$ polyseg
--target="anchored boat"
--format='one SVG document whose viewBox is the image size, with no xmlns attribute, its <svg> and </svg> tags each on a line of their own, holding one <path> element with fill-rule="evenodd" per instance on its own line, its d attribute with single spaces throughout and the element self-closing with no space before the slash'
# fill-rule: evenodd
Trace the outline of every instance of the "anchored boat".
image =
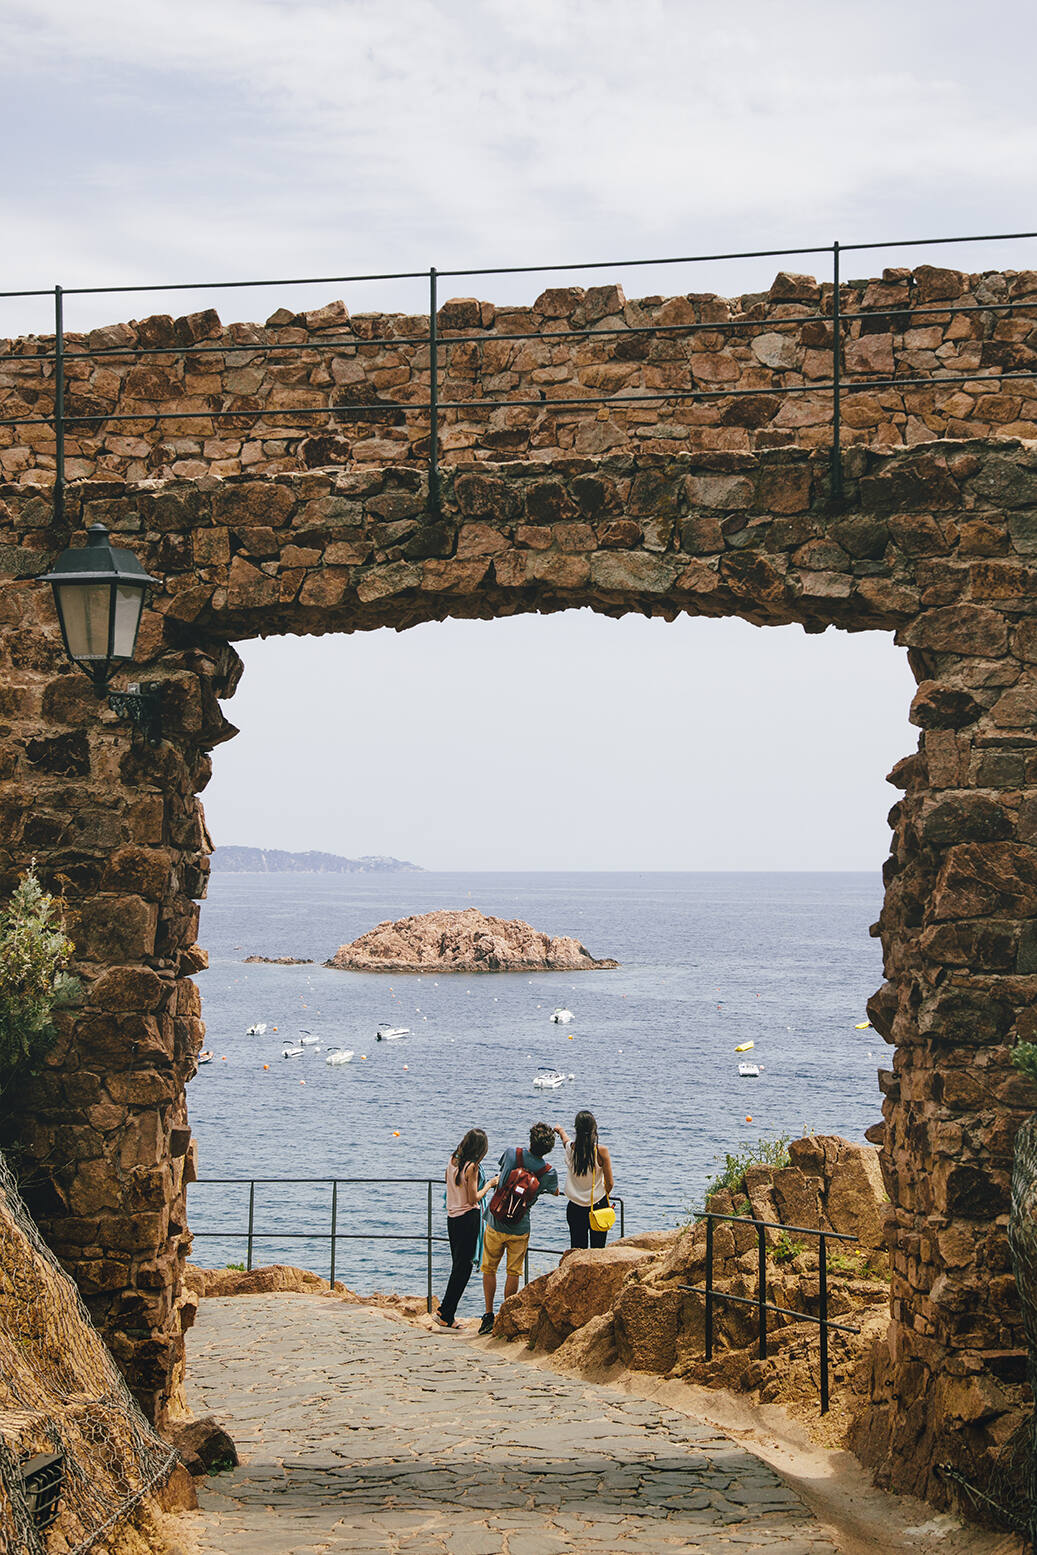
<svg viewBox="0 0 1037 1555">
<path fill-rule="evenodd" d="M 533 1080 L 533 1087 L 539 1089 L 554 1089 L 564 1084 L 566 1078 L 565 1074 L 548 1066 L 541 1066 Z"/>
</svg>

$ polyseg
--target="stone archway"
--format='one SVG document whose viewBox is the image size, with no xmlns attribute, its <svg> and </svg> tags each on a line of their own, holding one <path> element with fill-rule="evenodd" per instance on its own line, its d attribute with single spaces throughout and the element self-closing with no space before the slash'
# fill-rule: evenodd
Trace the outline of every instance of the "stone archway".
<svg viewBox="0 0 1037 1555">
<path fill-rule="evenodd" d="M 936 1460 L 977 1472 L 998 1443 L 999 1371 L 1023 1342 L 1005 1228 L 1012 1139 L 1034 1096 L 1007 1063 L 1012 1043 L 1037 1036 L 1037 616 L 1037 458 L 1025 443 L 983 440 L 847 454 L 844 499 L 830 501 L 826 457 L 788 448 L 453 466 L 434 512 L 421 473 L 403 465 L 130 483 L 90 481 L 68 489 L 60 532 L 41 493 L 25 485 L 0 492 L 0 595 L 2 886 L 35 858 L 46 884 L 65 893 L 89 996 L 5 1129 L 38 1164 L 28 1191 L 51 1244 L 73 1272 L 143 1404 L 157 1417 L 178 1385 L 183 1351 L 179 1277 L 189 1240 L 183 1206 L 192 1160 L 183 1088 L 201 1043 L 196 931 L 209 847 L 198 797 L 209 776 L 209 750 L 234 732 L 218 706 L 240 673 L 230 642 L 276 632 L 302 634 L 585 606 L 607 613 L 738 615 L 757 623 L 896 632 L 919 683 L 910 718 L 921 730 L 919 750 L 900 762 L 881 928 L 887 981 L 868 1006 L 875 1025 L 897 1051 L 882 1084 L 893 1277 L 889 1347 L 876 1360 L 873 1405 L 859 1436 L 861 1451 L 891 1485 L 941 1496 Z M 65 663 L 46 591 L 30 581 L 48 559 L 100 518 L 163 582 L 141 629 L 140 664 L 165 684 L 165 741 L 155 750 L 133 739 Z"/>
</svg>

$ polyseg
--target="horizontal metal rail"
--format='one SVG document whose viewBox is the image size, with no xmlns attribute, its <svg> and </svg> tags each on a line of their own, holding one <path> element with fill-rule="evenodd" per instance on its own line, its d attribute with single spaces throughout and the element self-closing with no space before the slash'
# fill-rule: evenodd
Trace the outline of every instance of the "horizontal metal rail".
<svg viewBox="0 0 1037 1555">
<path fill-rule="evenodd" d="M 828 1319 L 827 1266 L 827 1240 L 857 1242 L 856 1235 L 767 1221 L 744 1215 L 698 1211 L 695 1218 L 706 1221 L 706 1286 L 679 1285 L 679 1290 L 705 1297 L 705 1360 L 713 1359 L 713 1302 L 718 1299 L 756 1308 L 758 1312 L 758 1352 L 760 1360 L 767 1357 L 767 1312 L 783 1315 L 795 1321 L 818 1325 L 820 1340 L 820 1388 L 821 1414 L 827 1413 L 829 1408 L 829 1329 L 855 1334 L 861 1331 L 856 1327 Z M 819 1241 L 819 1316 L 782 1307 L 766 1300 L 766 1233 L 767 1229 L 817 1237 Z M 713 1224 L 718 1221 L 754 1227 L 757 1238 L 758 1295 L 754 1298 L 742 1297 L 716 1289 L 713 1284 L 714 1254 Z"/>
<path fill-rule="evenodd" d="M 449 1243 L 449 1238 L 433 1233 L 433 1190 L 445 1187 L 442 1179 L 415 1177 L 296 1178 L 264 1177 L 260 1178 L 200 1178 L 189 1187 L 245 1187 L 249 1188 L 247 1229 L 238 1231 L 232 1229 L 192 1231 L 194 1239 L 246 1241 L 246 1270 L 252 1270 L 256 1242 L 263 1240 L 278 1242 L 287 1241 L 328 1242 L 330 1246 L 329 1284 L 335 1286 L 337 1265 L 337 1244 L 342 1241 L 357 1240 L 370 1242 L 385 1241 L 399 1243 L 420 1242 L 426 1245 L 427 1309 L 431 1313 L 433 1298 L 433 1245 Z M 421 1232 L 350 1232 L 339 1229 L 339 1188 L 349 1186 L 417 1186 L 425 1188 L 426 1228 Z M 287 1187 L 304 1186 L 331 1187 L 330 1231 L 261 1231 L 256 1228 L 256 1188 L 263 1186 Z M 529 1254 L 560 1256 L 571 1249 L 530 1246 L 526 1248 L 524 1263 L 524 1284 L 529 1281 Z M 619 1208 L 620 1237 L 625 1232 L 625 1205 L 622 1198 L 612 1195 L 611 1202 Z"/>
<path fill-rule="evenodd" d="M 592 261 L 437 270 L 441 279 L 483 275 L 554 273 L 607 268 L 622 269 L 671 265 L 708 263 L 746 259 L 791 257 L 833 252 L 831 243 L 804 246 L 624 260 Z M 153 283 L 64 288 L 66 295 L 97 295 L 132 292 L 210 290 L 329 284 L 349 284 L 373 281 L 427 278 L 427 269 L 407 272 L 381 272 L 334 276 L 177 283 Z M 840 245 L 844 252 L 1001 241 L 1013 241 L 1037 238 L 1037 231 L 945 237 L 886 240 Z M 52 289 L 0 290 L 0 298 L 52 295 Z"/>
<path fill-rule="evenodd" d="M 672 324 L 598 326 L 593 324 L 581 329 L 510 332 L 487 329 L 477 334 L 445 334 L 443 324 L 437 326 L 437 344 L 440 349 L 461 345 L 577 339 L 591 341 L 613 337 L 666 336 L 748 329 L 797 328 L 810 323 L 833 324 L 833 314 L 818 313 L 774 317 L 770 316 Z M 233 342 L 216 345 L 189 343 L 146 347 L 130 344 L 61 352 L 64 361 L 150 357 L 174 358 L 210 354 L 228 358 L 239 354 L 320 353 L 336 350 L 360 350 L 364 347 L 419 346 L 429 344 L 428 332 L 418 335 L 353 335 L 346 339 L 325 338 L 303 341 Z M 1037 310 L 1037 298 L 1025 301 L 959 304 L 950 303 L 921 307 L 908 303 L 853 312 L 840 311 L 839 319 L 843 323 L 891 317 L 951 316 Z M 44 362 L 57 360 L 57 351 L 20 352 L 9 358 L 13 361 Z"/>
<path fill-rule="evenodd" d="M 53 365 L 53 404 L 51 414 L 0 417 L 1 427 L 50 425 L 55 427 L 54 511 L 56 524 L 64 518 L 66 428 L 203 421 L 211 426 L 238 418 L 245 425 L 326 418 L 332 423 L 395 421 L 410 415 L 428 415 L 427 456 L 429 505 L 434 515 L 440 508 L 440 423 L 442 415 L 515 408 L 577 412 L 582 409 L 740 399 L 770 395 L 832 394 L 830 493 L 836 501 L 842 497 L 841 402 L 845 392 L 1035 380 L 1037 370 L 1006 370 L 996 363 L 959 373 L 845 379 L 842 359 L 845 330 L 859 319 L 953 317 L 967 313 L 1007 315 L 1037 306 L 1024 301 L 956 304 L 950 299 L 915 309 L 908 300 L 881 308 L 843 312 L 839 261 L 847 252 L 1035 239 L 1037 231 L 738 251 L 650 259 L 417 271 L 219 282 L 158 283 L 0 292 L 0 297 L 54 296 L 54 343 L 52 352 L 12 353 L 10 361 Z M 656 325 L 638 324 L 520 332 L 443 333 L 438 306 L 439 285 L 444 278 L 570 272 L 797 256 L 831 253 L 832 280 L 822 284 L 820 295 L 829 297 L 830 311 Z M 663 338 L 742 330 L 762 324 L 772 330 L 819 323 L 831 334 L 831 378 L 824 380 L 717 389 L 692 386 L 658 391 L 596 395 L 443 399 L 439 379 L 449 365 L 449 351 L 455 346 L 504 341 L 659 336 Z M 119 345 L 68 351 L 63 309 L 66 296 L 232 289 L 428 279 L 428 333 L 400 337 L 352 335 L 350 340 L 234 342 L 230 344 L 178 343 L 157 346 Z M 373 404 L 345 401 L 284 409 L 211 406 L 189 411 L 148 411 L 65 410 L 67 363 L 88 360 L 187 359 L 194 356 L 264 355 L 284 360 L 296 352 L 360 351 L 364 345 L 428 347 L 428 399 L 379 399 Z"/>
</svg>

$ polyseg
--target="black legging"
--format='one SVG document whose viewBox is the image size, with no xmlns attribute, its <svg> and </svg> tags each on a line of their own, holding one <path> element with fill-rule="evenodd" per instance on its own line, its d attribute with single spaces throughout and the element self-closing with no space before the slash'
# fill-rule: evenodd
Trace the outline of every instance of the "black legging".
<svg viewBox="0 0 1037 1555">
<path fill-rule="evenodd" d="M 446 1219 L 452 1258 L 452 1267 L 445 1295 L 440 1305 L 440 1317 L 448 1325 L 454 1322 L 457 1307 L 473 1271 L 473 1259 L 477 1245 L 481 1212 L 477 1207 L 460 1216 L 451 1216 Z"/>
<path fill-rule="evenodd" d="M 592 1230 L 589 1219 L 590 1207 L 578 1205 L 569 1199 L 566 1212 L 569 1227 L 571 1248 L 604 1248 L 606 1244 L 607 1232 Z M 594 1204 L 593 1208 L 604 1208 L 610 1203 L 606 1194 Z"/>
</svg>

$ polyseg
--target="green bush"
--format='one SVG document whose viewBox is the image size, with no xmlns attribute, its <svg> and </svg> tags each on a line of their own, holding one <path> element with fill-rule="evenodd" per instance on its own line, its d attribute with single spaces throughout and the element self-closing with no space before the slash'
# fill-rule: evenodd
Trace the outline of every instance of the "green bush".
<svg viewBox="0 0 1037 1555">
<path fill-rule="evenodd" d="M 776 1170 L 787 1167 L 790 1163 L 788 1148 L 791 1136 L 784 1133 L 771 1141 L 761 1137 L 754 1145 L 748 1145 L 738 1153 L 714 1157 L 718 1162 L 723 1161 L 723 1169 L 706 1183 L 705 1190 L 706 1199 L 723 1189 L 733 1194 L 740 1190 L 747 1168 L 762 1164 Z"/>
<path fill-rule="evenodd" d="M 1037 1084 L 1037 1044 L 1026 1042 L 1021 1042 L 1016 1045 L 1011 1055 L 1012 1063 L 1028 1078 Z"/>
<path fill-rule="evenodd" d="M 787 1233 L 783 1231 L 778 1237 L 773 1250 L 774 1261 L 780 1264 L 791 1263 L 806 1250 L 805 1244 L 789 1237 Z"/>
<path fill-rule="evenodd" d="M 55 1009 L 74 1002 L 81 985 L 66 969 L 74 948 L 65 935 L 58 902 L 42 889 L 33 870 L 28 871 L 0 913 L 0 1094 L 22 1073 L 35 1068 L 55 1038 L 52 1016 Z"/>
</svg>

